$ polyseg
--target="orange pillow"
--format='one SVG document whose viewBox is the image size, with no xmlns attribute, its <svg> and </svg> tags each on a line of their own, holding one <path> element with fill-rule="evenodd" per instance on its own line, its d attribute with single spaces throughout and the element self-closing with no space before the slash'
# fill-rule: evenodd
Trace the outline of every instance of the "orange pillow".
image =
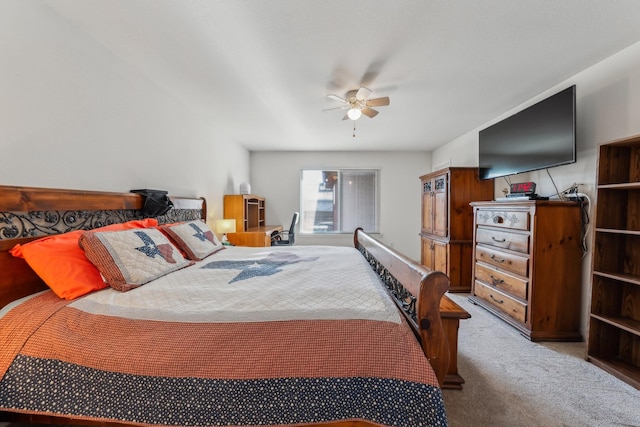
<svg viewBox="0 0 640 427">
<path fill-rule="evenodd" d="M 36 273 L 53 291 L 60 298 L 71 300 L 96 290 L 102 289 L 108 286 L 103 280 L 98 270 L 88 259 L 78 242 L 84 230 L 78 230 L 58 235 L 45 237 L 22 245 L 16 245 L 9 251 L 13 256 L 23 258 Z M 152 218 L 141 220 L 136 220 L 118 224 L 114 224 L 99 228 L 91 231 L 114 231 L 130 229 L 154 227 L 158 225 L 157 220 Z"/>
</svg>

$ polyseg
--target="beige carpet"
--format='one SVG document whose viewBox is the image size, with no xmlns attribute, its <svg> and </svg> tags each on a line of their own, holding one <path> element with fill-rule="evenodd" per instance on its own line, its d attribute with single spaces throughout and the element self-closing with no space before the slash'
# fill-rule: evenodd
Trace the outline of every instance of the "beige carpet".
<svg viewBox="0 0 640 427">
<path fill-rule="evenodd" d="M 615 378 L 584 359 L 586 350 L 586 343 L 533 343 L 519 334 L 516 330 L 482 308 L 469 302 L 466 294 L 450 294 L 451 298 L 473 315 L 471 319 L 460 321 L 458 370 L 466 381 L 463 390 L 444 390 L 444 398 L 450 427 L 480 426 L 640 426 L 640 391 Z"/>
</svg>

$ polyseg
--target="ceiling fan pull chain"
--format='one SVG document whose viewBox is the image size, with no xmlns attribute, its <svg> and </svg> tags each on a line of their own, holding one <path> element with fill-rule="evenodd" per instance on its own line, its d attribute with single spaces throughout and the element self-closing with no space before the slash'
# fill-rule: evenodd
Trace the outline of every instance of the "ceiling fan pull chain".
<svg viewBox="0 0 640 427">
<path fill-rule="evenodd" d="M 353 134 L 354 139 L 356 135 L 355 134 L 356 127 L 356 123 L 357 122 L 353 121 L 354 125 Z"/>
</svg>

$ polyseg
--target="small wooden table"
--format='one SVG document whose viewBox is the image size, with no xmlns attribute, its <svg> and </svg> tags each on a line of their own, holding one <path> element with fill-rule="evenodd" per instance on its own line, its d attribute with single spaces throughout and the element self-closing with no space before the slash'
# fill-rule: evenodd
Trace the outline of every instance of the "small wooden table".
<svg viewBox="0 0 640 427">
<path fill-rule="evenodd" d="M 462 389 L 462 385 L 465 381 L 458 373 L 457 361 L 458 331 L 460 319 L 467 319 L 472 316 L 461 307 L 445 295 L 441 300 L 440 307 L 441 316 L 443 327 L 449 343 L 450 356 L 449 366 L 442 389 Z"/>
</svg>

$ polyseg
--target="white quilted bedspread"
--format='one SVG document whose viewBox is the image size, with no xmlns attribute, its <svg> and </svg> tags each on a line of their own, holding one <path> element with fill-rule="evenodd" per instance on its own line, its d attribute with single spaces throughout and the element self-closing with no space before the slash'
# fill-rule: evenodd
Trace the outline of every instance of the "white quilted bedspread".
<svg viewBox="0 0 640 427">
<path fill-rule="evenodd" d="M 378 279 L 360 253 L 353 248 L 320 246 L 294 246 L 290 247 L 264 248 L 231 247 L 217 253 L 192 266 L 169 274 L 128 292 L 107 289 L 92 294 L 73 302 L 70 306 L 90 313 L 141 319 L 184 322 L 279 321 L 298 319 L 364 319 L 400 322 L 400 315 Z"/>
</svg>

